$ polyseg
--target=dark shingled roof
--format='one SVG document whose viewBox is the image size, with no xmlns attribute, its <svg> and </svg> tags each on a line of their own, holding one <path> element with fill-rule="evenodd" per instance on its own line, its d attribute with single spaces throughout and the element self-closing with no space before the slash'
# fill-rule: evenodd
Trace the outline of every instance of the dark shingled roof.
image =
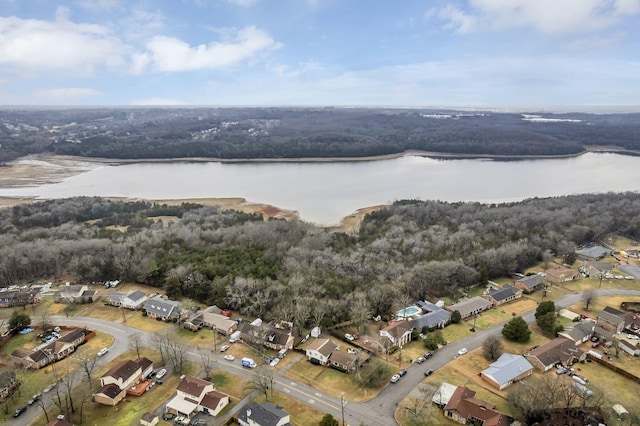
<svg viewBox="0 0 640 426">
<path fill-rule="evenodd" d="M 104 386 L 99 389 L 96 393 L 97 394 L 103 394 L 112 399 L 116 398 L 122 391 L 116 384 L 111 383 Z"/>
<path fill-rule="evenodd" d="M 251 402 L 242 407 L 238 413 L 238 419 L 246 423 L 251 419 L 255 423 L 261 426 L 276 426 L 282 418 L 288 417 L 288 413 L 280 407 L 266 401 L 259 404 Z M 285 426 L 291 425 L 290 423 L 286 423 Z"/>
</svg>

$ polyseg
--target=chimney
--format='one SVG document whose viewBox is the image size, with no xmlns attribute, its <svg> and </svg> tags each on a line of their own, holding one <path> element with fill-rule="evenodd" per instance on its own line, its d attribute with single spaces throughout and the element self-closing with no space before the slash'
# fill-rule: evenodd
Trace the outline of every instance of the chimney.
<svg viewBox="0 0 640 426">
<path fill-rule="evenodd" d="M 251 409 L 248 409 L 247 412 L 247 417 L 248 419 L 251 415 Z"/>
</svg>

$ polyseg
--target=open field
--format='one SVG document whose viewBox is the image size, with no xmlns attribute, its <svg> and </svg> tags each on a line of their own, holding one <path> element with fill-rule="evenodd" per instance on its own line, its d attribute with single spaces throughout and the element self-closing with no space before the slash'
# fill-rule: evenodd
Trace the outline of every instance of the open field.
<svg viewBox="0 0 640 426">
<path fill-rule="evenodd" d="M 585 302 L 580 302 L 567 308 L 574 312 L 595 318 L 599 312 L 603 310 L 606 306 L 610 306 L 619 310 L 622 302 L 627 301 L 633 301 L 640 302 L 640 297 L 634 296 L 609 296 L 605 297 L 598 297 L 593 299 L 590 304 L 589 311 L 585 311 Z"/>
</svg>

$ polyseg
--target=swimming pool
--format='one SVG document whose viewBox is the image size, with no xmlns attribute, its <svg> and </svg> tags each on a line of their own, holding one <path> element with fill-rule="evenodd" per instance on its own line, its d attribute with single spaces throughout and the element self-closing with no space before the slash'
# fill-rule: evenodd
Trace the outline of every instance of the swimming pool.
<svg viewBox="0 0 640 426">
<path fill-rule="evenodd" d="M 414 305 L 415 306 L 410 306 L 401 310 L 397 312 L 397 316 L 401 318 L 405 318 L 415 316 L 421 314 L 422 310 L 418 307 Z"/>
</svg>

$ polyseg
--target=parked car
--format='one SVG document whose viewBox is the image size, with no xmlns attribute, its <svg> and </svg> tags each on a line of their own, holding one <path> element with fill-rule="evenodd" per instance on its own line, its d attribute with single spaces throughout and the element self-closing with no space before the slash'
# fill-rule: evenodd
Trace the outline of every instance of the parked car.
<svg viewBox="0 0 640 426">
<path fill-rule="evenodd" d="M 424 354 L 424 358 L 426 359 L 430 359 L 433 355 L 433 353 L 431 352 L 427 352 Z"/>
<path fill-rule="evenodd" d="M 146 379 L 149 380 L 155 377 L 157 373 L 155 370 L 153 370 L 147 374 Z"/>
<path fill-rule="evenodd" d="M 48 385 L 48 386 L 44 388 L 42 392 L 45 393 L 47 393 L 54 389 L 57 385 L 59 383 L 55 382 Z"/>
<path fill-rule="evenodd" d="M 612 347 L 613 343 L 612 341 L 608 341 L 604 343 L 604 347 L 607 348 L 608 348 Z"/>
<path fill-rule="evenodd" d="M 347 333 L 344 335 L 345 339 L 346 339 L 350 341 L 354 341 L 355 340 L 354 336 L 348 333 Z"/>
<path fill-rule="evenodd" d="M 426 358 L 425 358 L 421 356 L 422 357 L 420 357 L 415 361 L 419 364 L 421 364 L 426 361 Z"/>
<path fill-rule="evenodd" d="M 167 373 L 167 370 L 163 368 L 164 369 L 159 370 L 156 375 L 156 379 L 159 380 L 163 378 Z"/>
<path fill-rule="evenodd" d="M 16 409 L 16 410 L 13 415 L 13 417 L 17 417 L 19 416 L 27 410 L 27 406 L 26 405 Z"/>
<path fill-rule="evenodd" d="M 224 352 L 228 350 L 229 349 L 229 345 L 224 345 L 220 348 L 220 352 Z"/>
<path fill-rule="evenodd" d="M 399 376 L 402 377 L 407 374 L 407 371 L 403 369 L 404 370 L 400 370 L 398 373 Z"/>
<path fill-rule="evenodd" d="M 397 374 L 396 374 L 392 376 L 390 380 L 391 383 L 395 383 L 399 381 L 401 377 L 401 376 Z"/>
<path fill-rule="evenodd" d="M 272 367 L 274 367 L 280 362 L 280 358 L 275 358 L 270 362 L 270 366 Z"/>
<path fill-rule="evenodd" d="M 560 375 L 568 373 L 570 371 L 566 368 L 562 367 L 558 367 L 556 371 L 556 374 Z"/>
<path fill-rule="evenodd" d="M 108 352 L 108 348 L 104 347 L 106 348 L 102 348 L 96 355 L 100 357 L 104 355 Z"/>
<path fill-rule="evenodd" d="M 599 340 L 600 339 L 596 336 L 592 336 L 591 339 L 592 342 L 598 342 Z"/>
<path fill-rule="evenodd" d="M 230 361 L 234 361 L 235 359 L 234 355 L 228 354 L 224 356 L 224 359 Z"/>
<path fill-rule="evenodd" d="M 460 355 L 460 356 L 465 354 L 469 351 L 465 348 L 463 348 L 458 351 L 458 355 Z"/>
<path fill-rule="evenodd" d="M 38 393 L 34 395 L 28 400 L 27 405 L 31 405 L 37 401 L 41 398 L 41 393 Z"/>
<path fill-rule="evenodd" d="M 428 370 L 426 370 L 424 374 L 427 377 L 431 375 L 432 373 L 433 375 L 434 370 L 430 369 Z"/>
<path fill-rule="evenodd" d="M 631 334 L 627 334 L 627 338 L 633 340 L 639 340 L 640 338 L 638 336 Z"/>
</svg>

